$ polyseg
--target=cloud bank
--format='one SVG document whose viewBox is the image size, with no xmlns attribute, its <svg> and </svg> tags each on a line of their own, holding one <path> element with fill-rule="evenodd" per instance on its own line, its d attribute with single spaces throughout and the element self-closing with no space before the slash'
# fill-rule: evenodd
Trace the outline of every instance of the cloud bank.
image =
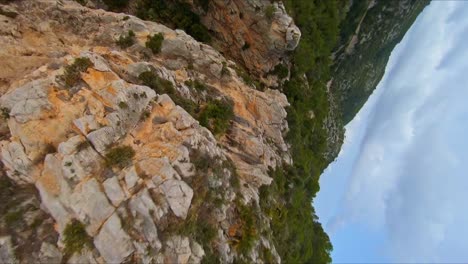
<svg viewBox="0 0 468 264">
<path fill-rule="evenodd" d="M 339 208 L 328 225 L 328 230 L 345 229 L 353 223 L 364 223 L 369 229 L 383 233 L 386 238 L 381 250 L 395 262 L 468 262 L 467 238 L 468 232 L 468 37 L 468 2 L 458 1 L 434 1 L 424 11 L 392 54 L 384 79 L 379 85 L 377 95 L 373 95 L 373 104 L 361 120 L 353 120 L 349 127 L 362 130 L 361 139 L 353 133 L 349 134 L 345 149 L 355 148 L 355 154 L 346 156 L 345 162 L 339 158 L 325 177 L 332 177 L 336 173 L 346 173 L 333 167 L 340 167 L 339 162 L 351 163 L 351 170 Z"/>
</svg>

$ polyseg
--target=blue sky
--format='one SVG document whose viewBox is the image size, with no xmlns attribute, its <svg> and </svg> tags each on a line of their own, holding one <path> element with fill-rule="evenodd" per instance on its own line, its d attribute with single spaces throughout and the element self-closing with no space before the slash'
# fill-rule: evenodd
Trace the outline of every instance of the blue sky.
<svg viewBox="0 0 468 264">
<path fill-rule="evenodd" d="M 386 262 L 413 263 L 468 262 L 468 171 L 465 166 L 468 162 L 468 1 L 433 1 L 421 14 L 401 42 L 392 53 L 384 77 L 371 97 L 355 118 L 346 127 L 346 139 L 338 159 L 325 171 L 320 181 L 321 189 L 314 202 L 318 215 L 334 246 L 333 259 L 336 263 L 367 263 Z"/>
</svg>

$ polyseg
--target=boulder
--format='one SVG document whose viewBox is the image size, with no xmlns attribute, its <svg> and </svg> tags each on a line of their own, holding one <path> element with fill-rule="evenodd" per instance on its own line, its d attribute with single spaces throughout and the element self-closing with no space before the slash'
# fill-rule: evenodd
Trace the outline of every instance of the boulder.
<svg viewBox="0 0 468 264">
<path fill-rule="evenodd" d="M 70 196 L 70 205 L 77 216 L 82 222 L 87 223 L 86 229 L 89 234 L 94 235 L 98 230 L 104 221 L 114 212 L 114 208 L 109 203 L 99 184 L 96 179 L 93 178 L 78 185 Z"/>
<path fill-rule="evenodd" d="M 168 180 L 161 184 L 160 189 L 165 196 L 174 214 L 179 217 L 185 219 L 191 204 L 191 202 L 193 195 L 193 191 L 188 184 L 187 185 L 184 181 L 171 179 L 172 180 Z"/>
<path fill-rule="evenodd" d="M 186 237 L 174 236 L 169 238 L 166 242 L 166 246 L 164 255 L 165 259 L 165 263 L 175 263 L 184 264 L 188 263 L 189 259 L 191 255 L 191 251 L 189 239 Z"/>
<path fill-rule="evenodd" d="M 118 177 L 112 177 L 108 179 L 103 183 L 103 186 L 107 196 L 111 202 L 115 207 L 118 207 L 123 200 L 125 199 L 125 195 L 121 187 L 117 178 Z"/>
<path fill-rule="evenodd" d="M 39 256 L 39 262 L 42 263 L 61 263 L 62 258 L 62 254 L 59 249 L 55 246 L 49 243 L 45 242 L 43 242 L 40 249 Z"/>
<path fill-rule="evenodd" d="M 130 237 L 128 235 L 122 228 L 121 221 L 119 217 L 114 213 L 104 224 L 101 229 L 99 233 L 94 240 L 94 244 L 98 250 L 101 255 L 107 263 L 122 263 L 134 250 L 133 246 L 132 246 Z"/>
</svg>

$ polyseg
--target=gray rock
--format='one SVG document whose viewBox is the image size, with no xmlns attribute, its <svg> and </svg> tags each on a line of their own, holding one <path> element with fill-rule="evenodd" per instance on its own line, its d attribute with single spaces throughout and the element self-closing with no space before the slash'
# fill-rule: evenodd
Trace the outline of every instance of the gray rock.
<svg viewBox="0 0 468 264">
<path fill-rule="evenodd" d="M 39 262 L 42 263 L 58 264 L 61 263 L 62 257 L 62 253 L 57 248 L 57 247 L 49 243 L 45 242 L 43 242 L 40 249 L 39 256 Z"/>
<path fill-rule="evenodd" d="M 10 236 L 3 236 L 5 237 L 0 237 L 0 263 L 4 263 L 13 264 L 19 263 L 16 258 Z"/>
<path fill-rule="evenodd" d="M 160 187 L 160 189 L 165 196 L 171 208 L 175 215 L 181 218 L 185 219 L 191 204 L 191 202 L 193 195 L 193 191 L 188 184 L 187 185 L 184 181 L 171 179 L 164 182 Z"/>
<path fill-rule="evenodd" d="M 152 216 L 158 209 L 152 200 L 146 188 L 132 198 L 129 203 L 129 207 L 135 220 L 133 224 L 136 230 L 143 234 L 146 240 L 150 244 L 151 248 L 157 251 L 162 247 L 161 242 L 159 241 L 157 229 Z"/>
<path fill-rule="evenodd" d="M 174 125 L 177 130 L 182 130 L 187 129 L 191 127 L 196 123 L 199 123 L 182 108 L 180 106 L 176 106 L 171 112 L 169 116 L 169 119 Z"/>
<path fill-rule="evenodd" d="M 187 237 L 175 236 L 169 238 L 166 242 L 165 257 L 165 262 L 168 263 L 176 263 L 183 264 L 188 263 L 189 259 L 191 255 L 191 250 L 189 240 Z"/>
<path fill-rule="evenodd" d="M 195 241 L 192 240 L 190 244 L 191 252 L 191 254 L 190 258 L 188 262 L 192 264 L 199 264 L 205 255 L 205 253 L 202 246 Z"/>
<path fill-rule="evenodd" d="M 84 116 L 74 120 L 73 122 L 74 124 L 80 131 L 83 135 L 86 135 L 91 131 L 97 130 L 100 127 L 96 120 L 94 115 L 86 115 Z"/>
<path fill-rule="evenodd" d="M 107 196 L 115 207 L 118 207 L 123 200 L 125 199 L 125 195 L 121 187 L 117 178 L 118 177 L 114 177 L 107 179 L 103 184 L 105 192 L 106 192 Z"/>
<path fill-rule="evenodd" d="M 121 222 L 120 218 L 114 213 L 104 224 L 99 233 L 94 240 L 94 244 L 105 261 L 109 263 L 120 263 L 124 261 L 134 250 L 134 249 L 131 243 L 131 240 L 127 233 L 122 229 Z"/>
<path fill-rule="evenodd" d="M 94 235 L 105 220 L 114 212 L 114 208 L 109 203 L 106 197 L 102 191 L 97 180 L 93 178 L 77 186 L 70 197 L 70 205 L 78 218 L 83 222 L 87 223 L 86 229 L 89 234 Z"/>
<path fill-rule="evenodd" d="M 114 128 L 112 127 L 104 127 L 92 132 L 87 135 L 87 138 L 98 152 L 104 155 L 105 155 L 109 145 L 110 145 L 114 142 L 117 141 L 118 137 Z"/>
<path fill-rule="evenodd" d="M 65 179 L 64 179 L 61 168 L 61 161 L 54 155 L 50 154 L 45 157 L 44 168 L 41 175 L 35 184 L 40 194 L 42 205 L 46 211 L 57 221 L 59 233 L 61 232 L 69 222 L 72 217 L 69 211 L 68 206 L 71 193 L 70 187 Z"/>
<path fill-rule="evenodd" d="M 124 178 L 127 190 L 130 192 L 137 184 L 139 179 L 138 175 L 136 171 L 135 166 L 131 166 L 131 167 L 123 171 L 124 175 L 125 175 Z"/>
<path fill-rule="evenodd" d="M 18 183 L 33 183 L 34 179 L 30 173 L 32 165 L 32 161 L 28 158 L 25 152 L 24 148 L 22 144 L 16 141 L 10 142 L 1 142 L 1 155 L 2 161 L 5 166 L 7 170 L 7 175 L 14 181 Z"/>
<path fill-rule="evenodd" d="M 22 86 L 15 89 L 11 92 L 6 94 L 0 98 L 0 106 L 9 109 L 10 116 L 15 118 L 18 122 L 23 123 L 41 118 L 45 114 L 42 110 L 49 109 L 52 107 L 48 100 L 47 90 L 51 80 L 47 79 L 42 79 L 38 80 L 34 80 Z"/>
<path fill-rule="evenodd" d="M 81 252 L 73 254 L 67 262 L 69 264 L 85 264 L 83 263 L 90 264 L 96 264 L 98 263 L 96 259 L 93 255 L 93 253 L 88 249 L 86 248 L 81 251 Z"/>
</svg>

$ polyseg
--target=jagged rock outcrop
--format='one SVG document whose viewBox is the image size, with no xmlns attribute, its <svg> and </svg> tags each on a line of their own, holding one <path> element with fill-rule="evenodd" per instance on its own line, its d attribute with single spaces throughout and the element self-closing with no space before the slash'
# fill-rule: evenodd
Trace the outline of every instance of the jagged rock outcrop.
<svg viewBox="0 0 468 264">
<path fill-rule="evenodd" d="M 11 62 L 17 61 L 13 71 L 0 72 L 2 121 L 8 124 L 0 145 L 0 157 L 8 177 L 19 186 L 34 186 L 38 192 L 43 214 L 53 221 L 57 240 L 51 239 L 37 247 L 37 255 L 28 261 L 57 260 L 73 263 L 119 263 L 125 261 L 199 263 L 212 249 L 226 263 L 239 256 L 235 247 L 239 237 L 232 237 L 229 230 L 240 223 L 236 201 L 254 206 L 258 201 L 258 187 L 272 182 L 267 169 L 291 161 L 283 135 L 287 130 L 286 113 L 287 99 L 282 93 L 268 89 L 264 92 L 251 89 L 233 69 L 234 64 L 212 48 L 195 40 L 180 30 L 172 30 L 162 25 L 141 20 L 134 17 L 86 8 L 73 1 L 25 0 L 2 6 L 19 14 L 15 18 L 0 16 L 0 20 L 9 27 L 0 32 L 0 67 L 11 69 Z M 232 101 L 234 117 L 226 135 L 214 135 L 177 103 L 186 100 L 202 105 L 208 96 L 212 101 L 221 98 Z M 215 249 L 208 248 L 191 233 L 176 232 L 177 227 L 193 224 L 194 216 L 208 214 L 206 220 L 214 229 Z M 67 229 L 75 221 L 81 223 L 89 240 L 81 251 L 69 253 Z M 160 93 L 141 83 L 140 74 L 149 71 L 175 89 L 171 95 Z M 164 35 L 160 54 L 154 55 L 145 45 L 147 37 L 157 33 Z M 134 44 L 125 49 L 118 47 L 115 41 L 130 30 L 135 34 Z M 89 63 L 76 74 L 71 85 L 65 80 L 77 58 Z M 110 164 L 109 152 L 123 146 L 127 153 L 119 153 L 119 157 L 129 155 L 125 162 Z M 186 82 L 197 79 L 210 89 L 210 93 L 196 90 Z M 5 238 L 0 246 L 2 259 L 10 257 L 9 240 Z M 243 256 L 254 262 L 262 261 L 257 253 Z M 294 43 L 280 44 L 275 48 L 282 50 L 293 48 Z M 255 248 L 265 244 L 256 240 Z M 267 243 L 274 253 L 273 243 Z M 199 197 L 212 197 L 208 201 Z"/>
<path fill-rule="evenodd" d="M 253 73 L 261 76 L 269 72 L 279 63 L 287 58 L 287 52 L 294 50 L 299 43 L 301 35 L 299 28 L 295 25 L 293 19 L 288 15 L 282 2 L 265 0 L 236 0 L 230 1 L 218 0 L 210 1 L 206 10 L 205 9 L 193 7 L 201 16 L 201 22 L 210 30 L 215 32 L 215 41 L 213 45 L 236 60 L 244 64 L 247 69 Z"/>
</svg>

